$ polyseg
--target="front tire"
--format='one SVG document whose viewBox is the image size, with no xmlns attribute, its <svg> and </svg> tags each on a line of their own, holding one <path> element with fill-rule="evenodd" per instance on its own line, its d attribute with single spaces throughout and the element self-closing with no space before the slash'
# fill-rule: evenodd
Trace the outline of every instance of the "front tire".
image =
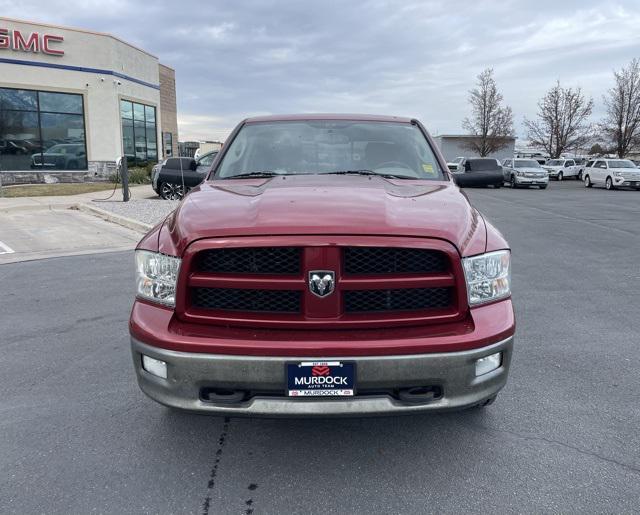
<svg viewBox="0 0 640 515">
<path fill-rule="evenodd" d="M 511 176 L 510 181 L 510 187 L 513 189 L 517 189 L 518 186 L 516 181 L 515 176 Z"/>
<path fill-rule="evenodd" d="M 583 179 L 583 175 L 582 171 L 580 171 L 577 176 L 578 177 L 576 177 L 578 181 L 582 181 Z"/>
<path fill-rule="evenodd" d="M 185 192 L 183 187 L 184 186 L 170 183 L 162 183 L 159 188 L 160 192 L 160 197 L 165 200 L 181 200 L 184 196 Z"/>
<path fill-rule="evenodd" d="M 608 190 L 614 190 L 615 188 L 612 181 L 611 177 L 607 177 L 605 184 L 605 189 Z"/>
<path fill-rule="evenodd" d="M 540 184 L 539 189 L 543 190 L 547 188 L 547 185 L 541 185 Z"/>
<path fill-rule="evenodd" d="M 593 187 L 593 184 L 591 180 L 589 175 L 586 175 L 584 180 L 584 184 L 586 188 L 590 188 Z"/>
<path fill-rule="evenodd" d="M 557 178 L 558 181 L 563 181 L 563 173 L 564 172 L 560 171 Z"/>
</svg>

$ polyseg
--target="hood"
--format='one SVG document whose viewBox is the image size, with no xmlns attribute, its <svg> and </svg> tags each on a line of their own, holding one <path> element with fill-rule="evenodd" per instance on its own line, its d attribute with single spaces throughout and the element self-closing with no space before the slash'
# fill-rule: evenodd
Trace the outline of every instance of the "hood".
<svg viewBox="0 0 640 515">
<path fill-rule="evenodd" d="M 266 179 L 206 181 L 188 194 L 173 215 L 169 216 L 159 233 L 158 248 L 160 252 L 180 256 L 191 242 L 204 238 L 261 235 L 376 235 L 428 237 L 449 241 L 464 255 L 483 253 L 486 247 L 486 229 L 484 221 L 468 200 L 452 182 L 444 181 L 391 180 L 370 176 L 285 176 Z"/>
</svg>

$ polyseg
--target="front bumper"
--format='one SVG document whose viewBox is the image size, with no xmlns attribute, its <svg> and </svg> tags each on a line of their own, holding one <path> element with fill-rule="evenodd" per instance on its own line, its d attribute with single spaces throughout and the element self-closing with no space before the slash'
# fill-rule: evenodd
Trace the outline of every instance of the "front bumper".
<svg viewBox="0 0 640 515">
<path fill-rule="evenodd" d="M 549 181 L 549 176 L 539 177 L 529 177 L 515 176 L 517 186 L 518 185 L 547 185 Z"/>
<path fill-rule="evenodd" d="M 149 346 L 131 337 L 133 361 L 140 388 L 151 398 L 162 404 L 175 408 L 224 415 L 269 416 L 351 416 L 382 415 L 458 409 L 476 405 L 493 396 L 505 385 L 509 369 L 513 344 L 513 335 L 498 342 L 479 348 L 457 352 L 380 356 L 345 356 L 338 359 L 356 363 L 358 396 L 339 399 L 291 398 L 285 396 L 285 364 L 297 361 L 309 361 L 309 357 L 295 357 L 247 356 L 181 352 Z M 442 392 L 437 398 L 422 402 L 401 401 L 392 391 L 419 386 L 438 386 Z M 202 395 L 203 389 L 245 391 L 244 398 L 233 403 L 204 400 Z M 475 360 L 498 352 L 503 353 L 500 367 L 479 377 L 475 375 Z M 142 368 L 142 354 L 167 362 L 167 379 L 158 378 Z M 322 360 L 325 356 L 319 355 L 314 360 Z"/>
<path fill-rule="evenodd" d="M 640 179 L 631 178 L 617 177 L 613 177 L 613 182 L 616 187 L 640 187 Z"/>
</svg>

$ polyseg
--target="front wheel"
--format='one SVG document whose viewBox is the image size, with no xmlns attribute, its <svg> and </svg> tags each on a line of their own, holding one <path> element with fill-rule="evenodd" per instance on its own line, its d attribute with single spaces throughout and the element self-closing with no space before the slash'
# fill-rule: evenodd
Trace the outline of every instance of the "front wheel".
<svg viewBox="0 0 640 515">
<path fill-rule="evenodd" d="M 583 176 L 582 171 L 580 171 L 577 176 L 578 177 L 576 177 L 578 181 L 582 181 L 583 180 Z"/>
<path fill-rule="evenodd" d="M 510 182 L 510 186 L 512 189 L 516 189 L 517 187 L 517 183 L 515 177 L 516 176 L 511 176 Z"/>
<path fill-rule="evenodd" d="M 590 188 L 594 185 L 593 184 L 591 180 L 589 175 L 586 175 L 584 181 L 585 187 Z"/>
<path fill-rule="evenodd" d="M 539 189 L 543 190 L 547 188 L 547 185 L 541 185 L 540 184 Z"/>
<path fill-rule="evenodd" d="M 557 180 L 560 181 L 564 180 L 563 179 L 563 172 L 561 172 L 563 171 L 559 172 Z"/>
<path fill-rule="evenodd" d="M 174 184 L 170 183 L 162 183 L 159 188 L 160 192 L 160 196 L 165 200 L 181 200 L 184 196 L 185 192 L 185 188 L 181 185 Z"/>
<path fill-rule="evenodd" d="M 615 189 L 611 177 L 607 177 L 605 184 L 605 188 L 608 190 L 612 190 Z"/>
</svg>

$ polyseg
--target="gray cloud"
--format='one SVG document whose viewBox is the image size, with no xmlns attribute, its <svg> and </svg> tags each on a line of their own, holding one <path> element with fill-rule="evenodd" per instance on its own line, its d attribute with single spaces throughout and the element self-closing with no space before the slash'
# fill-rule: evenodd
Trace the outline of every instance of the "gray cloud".
<svg viewBox="0 0 640 515">
<path fill-rule="evenodd" d="M 27 0 L 19 5 L 0 0 L 0 10 L 5 16 L 31 19 L 110 32 L 159 56 L 161 61 L 177 70 L 181 138 L 222 138 L 243 116 L 281 112 L 364 112 L 418 116 L 434 132 L 461 132 L 460 122 L 467 113 L 467 93 L 481 69 L 492 66 L 506 101 L 513 107 L 520 136 L 522 116 L 534 116 L 537 99 L 558 79 L 568 85 L 579 85 L 596 101 L 595 117 L 602 113 L 601 96 L 611 84 L 613 71 L 640 54 L 640 17 L 636 2 L 572 1 L 413 1 L 314 2 L 262 0 L 235 2 L 150 2 L 115 0 L 106 5 L 97 0 L 51 0 L 42 4 Z"/>
</svg>

